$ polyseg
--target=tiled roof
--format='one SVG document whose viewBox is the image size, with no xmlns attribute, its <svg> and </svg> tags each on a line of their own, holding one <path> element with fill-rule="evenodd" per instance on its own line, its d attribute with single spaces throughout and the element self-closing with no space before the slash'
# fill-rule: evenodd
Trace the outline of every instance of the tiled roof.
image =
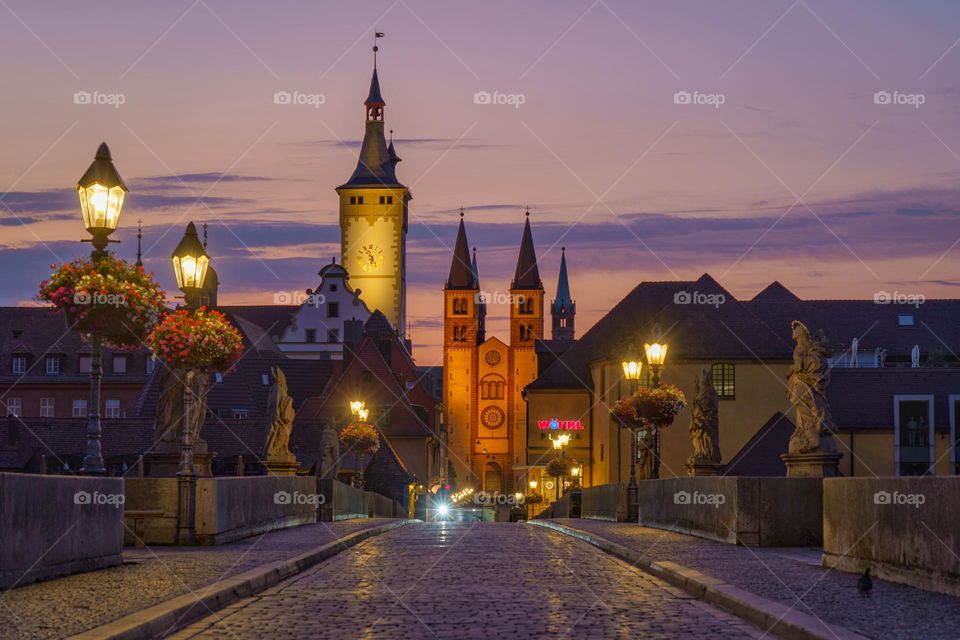
<svg viewBox="0 0 960 640">
<path fill-rule="evenodd" d="M 838 429 L 892 429 L 894 425 L 894 395 L 934 395 L 934 424 L 937 431 L 949 432 L 949 413 L 948 396 L 952 394 L 960 395 L 960 368 L 887 368 L 833 368 L 827 391 L 833 417 Z"/>
<path fill-rule="evenodd" d="M 243 305 L 239 306 L 218 306 L 217 309 L 225 314 L 230 318 L 240 317 L 249 321 L 258 326 L 271 337 L 280 337 L 293 320 L 293 314 L 301 308 L 296 305 Z"/>
</svg>

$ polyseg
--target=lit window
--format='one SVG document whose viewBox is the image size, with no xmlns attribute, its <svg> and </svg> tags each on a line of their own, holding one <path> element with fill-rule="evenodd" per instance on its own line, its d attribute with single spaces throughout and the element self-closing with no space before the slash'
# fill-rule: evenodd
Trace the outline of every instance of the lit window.
<svg viewBox="0 0 960 640">
<path fill-rule="evenodd" d="M 114 356 L 113 361 L 113 373 L 118 374 L 123 374 L 127 372 L 127 360 L 125 356 Z"/>
<path fill-rule="evenodd" d="M 54 417 L 54 398 L 46 397 L 40 399 L 40 417 Z"/>
<path fill-rule="evenodd" d="M 53 375 L 60 373 L 60 358 L 55 356 L 51 356 L 46 358 L 46 373 Z"/>
<path fill-rule="evenodd" d="M 714 363 L 712 366 L 712 381 L 717 393 L 718 397 L 725 397 L 730 398 L 735 397 L 735 365 L 728 363 Z"/>
<path fill-rule="evenodd" d="M 16 416 L 18 417 L 22 415 L 22 398 L 9 398 L 5 401 L 6 409 L 6 416 Z"/>
<path fill-rule="evenodd" d="M 898 326 L 914 326 L 915 322 L 913 314 L 898 314 Z"/>
<path fill-rule="evenodd" d="M 87 417 L 87 399 L 74 399 L 72 405 L 72 417 Z"/>
<path fill-rule="evenodd" d="M 17 374 L 22 374 L 26 373 L 27 367 L 27 358 L 24 356 L 14 356 L 12 360 L 12 373 Z"/>
<path fill-rule="evenodd" d="M 107 399 L 105 402 L 105 418 L 117 418 L 121 417 L 120 404 L 120 399 Z"/>
</svg>

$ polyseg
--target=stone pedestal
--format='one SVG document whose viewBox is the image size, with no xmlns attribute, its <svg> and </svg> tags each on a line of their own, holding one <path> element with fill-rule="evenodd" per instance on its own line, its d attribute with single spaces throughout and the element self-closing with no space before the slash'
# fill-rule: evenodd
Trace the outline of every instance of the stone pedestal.
<svg viewBox="0 0 960 640">
<path fill-rule="evenodd" d="M 705 460 L 696 460 L 690 459 L 686 465 L 689 476 L 718 476 L 722 474 L 725 465 L 721 463 Z"/>
<path fill-rule="evenodd" d="M 282 476 L 295 476 L 299 468 L 299 464 L 296 458 L 292 453 L 287 456 L 267 456 L 262 464 L 266 471 L 267 475 Z"/>
<path fill-rule="evenodd" d="M 835 452 L 810 452 L 812 453 L 788 454 L 782 454 L 781 458 L 787 466 L 787 477 L 836 477 L 840 475 L 838 467 L 843 454 Z"/>
<path fill-rule="evenodd" d="M 176 477 L 180 464 L 180 448 L 178 443 L 159 442 L 152 450 L 144 456 L 150 466 L 149 477 Z M 193 459 L 198 477 L 212 477 L 211 464 L 217 453 L 208 452 L 207 442 L 198 439 L 193 446 Z"/>
</svg>

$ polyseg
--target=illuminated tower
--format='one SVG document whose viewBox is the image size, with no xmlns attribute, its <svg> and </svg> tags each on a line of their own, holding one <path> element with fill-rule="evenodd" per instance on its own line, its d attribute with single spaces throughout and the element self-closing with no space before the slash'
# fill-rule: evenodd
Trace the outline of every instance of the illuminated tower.
<svg viewBox="0 0 960 640">
<path fill-rule="evenodd" d="M 394 149 L 392 138 L 388 147 L 384 129 L 384 100 L 381 94 L 377 68 L 375 47 L 375 61 L 369 94 L 364 104 L 366 116 L 365 132 L 356 168 L 347 182 L 338 187 L 341 235 L 341 263 L 349 272 L 351 285 L 361 292 L 361 298 L 371 310 L 381 310 L 401 337 L 406 335 L 406 299 L 405 282 L 406 260 L 406 236 L 408 225 L 408 203 L 412 198 L 410 191 L 396 178 L 396 166 L 400 160 Z"/>
</svg>

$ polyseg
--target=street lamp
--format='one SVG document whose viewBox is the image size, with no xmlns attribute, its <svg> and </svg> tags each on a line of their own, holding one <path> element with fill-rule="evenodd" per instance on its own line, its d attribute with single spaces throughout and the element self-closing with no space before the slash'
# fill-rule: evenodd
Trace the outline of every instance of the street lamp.
<svg viewBox="0 0 960 640">
<path fill-rule="evenodd" d="M 87 230 L 93 237 L 89 240 L 93 245 L 92 259 L 96 260 L 106 257 L 109 237 L 117 228 L 127 188 L 113 163 L 109 148 L 106 143 L 102 143 L 97 150 L 94 160 L 78 182 L 77 187 L 84 223 Z"/>
<path fill-rule="evenodd" d="M 184 294 L 184 299 L 187 309 L 195 309 L 199 306 L 200 296 L 206 276 L 209 264 L 209 258 L 203 245 L 199 238 L 194 223 L 190 222 L 187 226 L 183 237 L 175 249 L 171 257 L 178 287 Z"/>
<path fill-rule="evenodd" d="M 655 389 L 660 386 L 660 373 L 664 363 L 668 347 L 665 343 L 655 342 L 651 344 L 645 344 L 644 348 L 646 352 L 647 361 L 652 370 L 652 385 Z M 654 423 L 653 430 L 653 467 L 651 475 L 652 479 L 659 479 L 660 457 L 660 433 L 659 426 Z"/>
<path fill-rule="evenodd" d="M 637 446 L 637 438 L 636 429 L 633 424 L 626 425 L 621 421 L 621 427 L 626 426 L 630 429 L 630 463 L 629 468 L 630 472 L 628 484 L 628 510 L 627 517 L 630 522 L 637 522 L 639 518 L 639 507 L 638 488 L 636 476 Z M 628 382 L 630 395 L 636 393 L 641 378 L 643 363 L 636 356 L 635 350 L 632 345 L 622 364 L 624 375 Z"/>
<path fill-rule="evenodd" d="M 369 415 L 369 411 L 366 407 L 364 401 L 360 400 L 349 401 L 349 406 L 351 413 L 359 422 L 366 423 Z M 362 487 L 363 485 L 361 458 L 361 454 L 354 450 L 355 469 L 354 480 L 355 486 Z"/>
<path fill-rule="evenodd" d="M 193 428 L 196 423 L 194 415 L 198 403 L 194 392 L 196 371 L 189 369 L 184 372 L 184 411 L 180 447 L 180 462 L 177 474 L 178 482 L 178 505 L 179 509 L 178 540 L 179 544 L 195 544 L 195 522 L 196 482 L 197 474 L 194 462 L 193 450 L 195 434 Z M 178 287 L 184 293 L 184 305 L 188 311 L 193 312 L 199 307 L 200 297 L 209 265 L 209 258 L 198 236 L 194 223 L 190 222 L 186 227 L 184 235 L 171 256 L 172 263 Z M 201 390 L 207 382 L 201 381 Z"/>
<path fill-rule="evenodd" d="M 94 160 L 78 182 L 76 187 L 85 227 L 93 238 L 83 240 L 92 242 L 91 260 L 95 262 L 106 258 L 109 236 L 117 228 L 125 194 L 128 190 L 114 165 L 106 143 L 102 143 L 98 149 Z M 102 374 L 102 338 L 97 332 L 90 332 L 91 350 L 90 387 L 85 453 L 80 473 L 90 475 L 102 475 L 106 473 L 102 455 L 101 441 L 102 427 L 100 415 L 100 393 Z"/>
</svg>

